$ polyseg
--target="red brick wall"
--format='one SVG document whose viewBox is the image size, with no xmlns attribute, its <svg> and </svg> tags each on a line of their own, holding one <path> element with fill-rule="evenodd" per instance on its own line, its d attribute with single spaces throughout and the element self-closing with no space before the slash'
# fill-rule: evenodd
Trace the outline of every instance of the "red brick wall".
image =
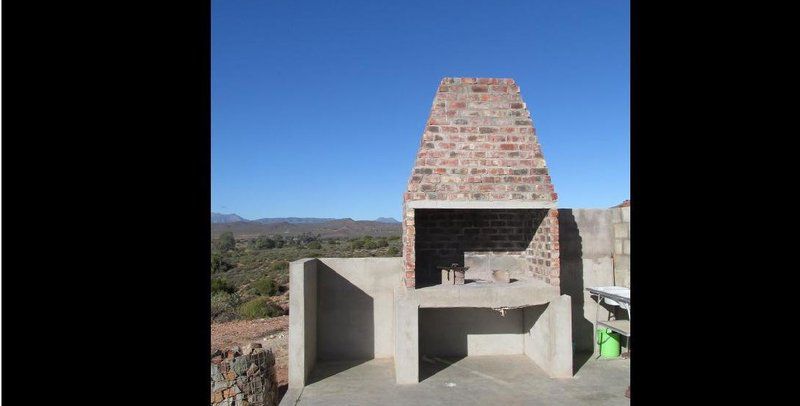
<svg viewBox="0 0 800 406">
<path fill-rule="evenodd" d="M 415 247 L 415 235 L 416 231 L 415 220 L 415 209 L 407 208 L 404 201 L 403 208 L 403 221 L 402 230 L 403 252 L 405 274 L 404 279 L 406 287 L 415 287 L 415 266 L 416 262 Z"/>
<path fill-rule="evenodd" d="M 560 278 L 560 259 L 559 236 L 558 211 L 555 209 L 550 209 L 542 212 L 544 217 L 534 233 L 531 243 L 526 253 L 526 256 L 529 263 L 531 272 L 534 277 L 554 286 L 559 286 Z"/>
<path fill-rule="evenodd" d="M 419 200 L 475 201 L 506 201 L 513 200 L 553 202 L 557 199 L 529 112 L 520 94 L 519 88 L 512 79 L 480 78 L 444 78 L 441 82 L 434 100 L 404 197 L 403 241 L 406 272 L 406 286 L 415 286 L 415 227 L 413 210 L 407 208 L 405 202 Z M 532 265 L 536 274 L 546 276 L 541 279 L 557 284 L 557 271 L 543 269 L 548 258 L 538 258 Z"/>
</svg>

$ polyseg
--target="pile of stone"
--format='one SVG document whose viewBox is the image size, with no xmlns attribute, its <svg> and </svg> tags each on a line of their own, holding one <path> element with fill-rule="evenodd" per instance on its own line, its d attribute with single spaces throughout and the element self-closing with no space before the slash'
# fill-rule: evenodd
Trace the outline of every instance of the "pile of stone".
<svg viewBox="0 0 800 406">
<path fill-rule="evenodd" d="M 236 346 L 224 351 L 218 350 L 211 354 L 211 406 L 272 406 L 277 404 L 277 383 L 275 373 L 275 358 L 272 352 L 262 348 L 261 344 L 253 343 L 241 348 Z"/>
</svg>

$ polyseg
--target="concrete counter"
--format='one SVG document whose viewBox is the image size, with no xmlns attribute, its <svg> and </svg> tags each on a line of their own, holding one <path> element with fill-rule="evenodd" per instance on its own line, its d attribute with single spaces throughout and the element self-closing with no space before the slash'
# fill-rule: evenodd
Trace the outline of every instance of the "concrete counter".
<svg viewBox="0 0 800 406">
<path fill-rule="evenodd" d="M 507 284 L 477 281 L 460 285 L 438 285 L 416 289 L 414 293 L 417 298 L 420 308 L 449 308 L 468 307 L 499 308 L 504 307 L 513 308 L 545 304 L 560 296 L 559 287 L 549 285 L 542 281 L 535 279 L 521 279 Z"/>
</svg>

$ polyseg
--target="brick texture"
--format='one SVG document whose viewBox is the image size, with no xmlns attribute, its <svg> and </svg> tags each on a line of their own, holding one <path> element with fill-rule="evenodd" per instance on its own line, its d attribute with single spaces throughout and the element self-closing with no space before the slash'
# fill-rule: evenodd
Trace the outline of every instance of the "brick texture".
<svg viewBox="0 0 800 406">
<path fill-rule="evenodd" d="M 554 209 L 537 211 L 542 218 L 539 223 L 534 233 L 533 238 L 526 252 L 526 258 L 529 263 L 529 269 L 533 277 L 544 281 L 549 284 L 556 286 L 560 286 L 560 260 L 559 237 L 558 210 Z"/>
<path fill-rule="evenodd" d="M 406 202 L 421 200 L 474 201 L 502 201 L 517 200 L 553 202 L 557 199 L 529 112 L 513 79 L 481 78 L 444 78 L 439 85 L 420 145 L 404 197 L 403 234 L 406 286 L 415 287 L 416 257 L 415 253 L 416 227 L 414 210 L 406 207 Z M 542 222 L 536 229 L 524 231 L 534 234 L 526 251 L 531 267 L 531 273 L 552 284 L 558 285 L 558 252 L 552 243 L 557 241 L 557 210 L 541 210 Z"/>
</svg>

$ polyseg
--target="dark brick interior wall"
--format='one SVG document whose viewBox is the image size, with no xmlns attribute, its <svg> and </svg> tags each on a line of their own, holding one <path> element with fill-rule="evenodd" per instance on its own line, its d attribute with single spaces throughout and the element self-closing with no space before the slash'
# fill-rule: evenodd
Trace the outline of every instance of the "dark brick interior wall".
<svg viewBox="0 0 800 406">
<path fill-rule="evenodd" d="M 439 283 L 440 279 L 440 271 L 435 267 L 455 263 L 464 264 L 464 251 L 484 252 L 499 255 L 514 255 L 527 258 L 530 265 L 529 274 L 533 276 L 540 275 L 540 279 L 551 278 L 551 269 L 557 260 L 550 251 L 558 248 L 552 244 L 552 219 L 549 215 L 550 209 L 417 209 L 415 213 L 415 229 L 416 281 L 419 287 Z"/>
</svg>

